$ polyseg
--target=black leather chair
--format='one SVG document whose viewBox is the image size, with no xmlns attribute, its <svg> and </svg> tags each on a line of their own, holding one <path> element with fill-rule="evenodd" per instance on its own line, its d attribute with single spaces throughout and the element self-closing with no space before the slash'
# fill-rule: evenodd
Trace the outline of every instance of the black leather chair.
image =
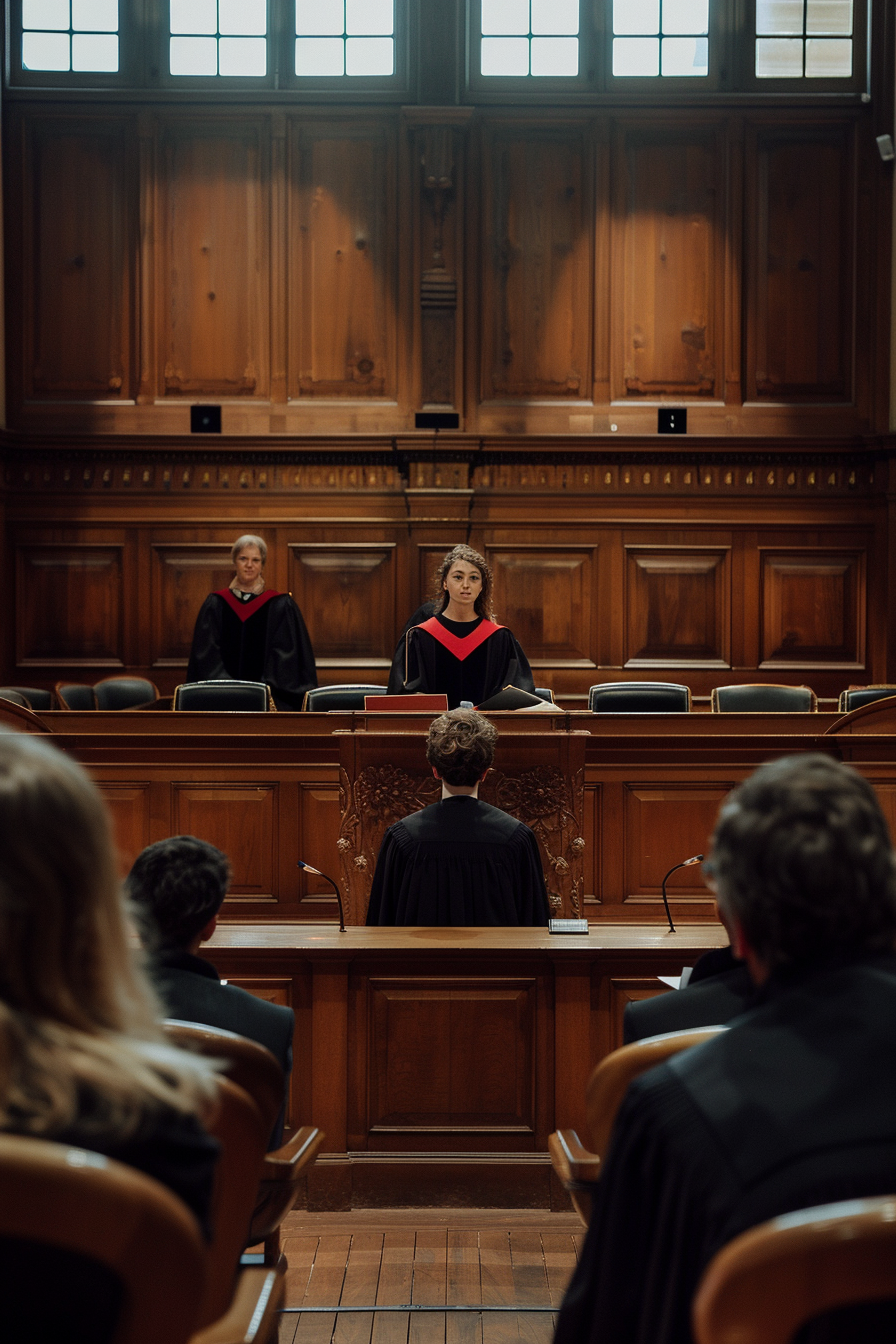
<svg viewBox="0 0 896 1344">
<path fill-rule="evenodd" d="M 120 675 L 102 679 L 93 685 L 98 710 L 120 710 L 142 706 L 159 698 L 158 688 L 150 679 L 124 675 Z"/>
<path fill-rule="evenodd" d="M 54 689 L 59 705 L 65 710 L 96 710 L 97 704 L 93 686 L 81 683 L 75 683 L 57 682 Z"/>
<path fill-rule="evenodd" d="M 853 710 L 885 698 L 896 697 L 896 685 L 878 685 L 864 687 L 852 688 L 842 691 L 839 698 L 838 710 L 842 715 Z"/>
<path fill-rule="evenodd" d="M 305 694 L 302 709 L 307 712 L 326 712 L 332 710 L 363 710 L 365 706 L 365 696 L 374 696 L 385 695 L 387 688 L 381 685 L 351 684 L 341 684 L 308 689 Z"/>
<path fill-rule="evenodd" d="M 537 696 L 546 702 L 551 704 L 555 703 L 552 689 L 535 687 L 534 692 Z"/>
<path fill-rule="evenodd" d="M 0 687 L 0 698 L 30 710 L 32 707 L 27 697 L 20 693 L 17 689 L 13 688 Z"/>
<path fill-rule="evenodd" d="M 0 687 L 0 696 L 11 698 L 9 693 L 13 692 L 24 700 L 25 706 L 33 710 L 53 709 L 55 705 L 54 693 L 48 689 L 20 686 Z M 15 703 L 22 703 L 22 700 L 16 700 Z"/>
<path fill-rule="evenodd" d="M 588 708 L 592 713 L 688 713 L 691 708 L 690 688 L 683 684 L 659 682 L 616 682 L 595 685 L 589 688 Z"/>
<path fill-rule="evenodd" d="M 265 683 L 224 679 L 181 684 L 175 690 L 172 708 L 177 711 L 212 711 L 221 712 L 267 711 L 275 709 L 269 688 Z"/>
<path fill-rule="evenodd" d="M 809 687 L 777 684 L 746 684 L 714 688 L 711 693 L 711 712 L 741 712 L 774 713 L 817 712 L 817 700 L 814 692 Z"/>
</svg>

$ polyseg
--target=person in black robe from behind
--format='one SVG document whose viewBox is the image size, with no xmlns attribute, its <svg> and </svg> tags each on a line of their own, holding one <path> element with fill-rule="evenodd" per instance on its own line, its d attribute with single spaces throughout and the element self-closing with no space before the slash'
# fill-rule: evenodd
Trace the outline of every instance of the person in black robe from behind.
<svg viewBox="0 0 896 1344">
<path fill-rule="evenodd" d="M 534 694 L 534 680 L 526 655 L 510 630 L 494 622 L 491 606 L 492 572 L 485 558 L 469 546 L 457 545 L 445 556 L 437 576 L 437 597 L 419 609 L 403 633 L 393 660 L 388 686 L 389 694 L 446 693 L 450 709 L 465 701 L 475 705 L 484 703 L 509 684 Z"/>
<path fill-rule="evenodd" d="M 886 821 L 871 785 L 854 771 L 826 756 L 811 754 L 768 762 L 731 794 L 721 808 L 707 869 L 736 954 L 742 956 L 758 989 L 754 1003 L 715 1038 L 681 1052 L 633 1081 L 619 1110 L 596 1189 L 591 1224 L 558 1318 L 555 1344 L 692 1344 L 691 1304 L 703 1271 L 719 1249 L 741 1232 L 780 1215 L 841 1200 L 892 1194 L 896 1187 L 896 917 L 896 868 Z M 837 1308 L 803 1327 L 794 1338 L 798 1344 L 890 1344 L 896 1337 L 896 1301 Z"/>
<path fill-rule="evenodd" d="M 301 710 L 306 690 L 317 686 L 314 654 L 301 612 L 290 594 L 267 589 L 263 575 L 268 550 L 262 537 L 248 534 L 241 536 L 230 550 L 236 573 L 228 588 L 208 595 L 196 620 L 186 682 L 226 679 L 264 682 L 270 687 L 277 710 Z"/>
<path fill-rule="evenodd" d="M 443 925 L 464 926 L 547 925 L 548 899 L 536 838 L 529 827 L 478 798 L 478 788 L 493 763 L 497 731 L 487 719 L 471 710 L 457 709 L 437 717 L 430 727 L 426 751 L 434 776 L 442 782 L 442 800 L 392 826 L 384 836 L 375 871 L 366 921 L 368 925 Z"/>
</svg>

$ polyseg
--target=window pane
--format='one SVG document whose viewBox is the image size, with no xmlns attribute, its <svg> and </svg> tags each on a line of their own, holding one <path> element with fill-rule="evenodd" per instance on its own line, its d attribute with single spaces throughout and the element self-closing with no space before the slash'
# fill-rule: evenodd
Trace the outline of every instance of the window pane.
<svg viewBox="0 0 896 1344">
<path fill-rule="evenodd" d="M 613 6 L 614 34 L 640 34 L 653 35 L 659 33 L 659 0 L 614 0 Z M 614 43 L 614 74 L 616 60 Z"/>
<path fill-rule="evenodd" d="M 303 35 L 341 35 L 344 31 L 344 0 L 296 0 L 296 33 Z M 340 63 L 343 56 L 340 52 Z M 342 68 L 338 73 L 343 73 Z"/>
<path fill-rule="evenodd" d="M 806 18 L 806 34 L 811 35 L 852 36 L 853 29 L 852 0 L 808 0 Z"/>
<path fill-rule="evenodd" d="M 849 78 L 852 74 L 852 61 L 853 45 L 851 39 L 807 39 L 806 46 L 805 73 L 808 78 Z"/>
<path fill-rule="evenodd" d="M 345 64 L 346 76 L 388 76 L 394 73 L 393 38 L 369 37 L 347 38 L 345 45 Z"/>
<path fill-rule="evenodd" d="M 481 74 L 488 76 L 523 76 L 529 74 L 529 44 L 527 38 L 505 37 L 483 37 L 481 44 Z"/>
<path fill-rule="evenodd" d="M 708 33 L 708 0 L 664 0 L 662 11 L 662 30 L 664 34 L 678 34 L 699 35 Z"/>
<path fill-rule="evenodd" d="M 481 0 L 481 31 L 483 35 L 498 35 L 529 34 L 529 0 Z M 527 54 L 527 74 L 528 72 L 528 52 Z"/>
<path fill-rule="evenodd" d="M 662 47 L 662 76 L 687 77 L 708 76 L 708 41 L 706 37 L 686 38 L 663 38 Z"/>
<path fill-rule="evenodd" d="M 72 0 L 72 28 L 84 32 L 118 32 L 118 0 Z"/>
<path fill-rule="evenodd" d="M 221 34 L 232 35 L 266 35 L 266 0 L 219 0 L 219 15 L 218 30 Z"/>
<path fill-rule="evenodd" d="M 25 70 L 66 71 L 70 70 L 70 51 L 68 34 L 33 32 L 25 32 L 22 41 L 22 65 Z"/>
<path fill-rule="evenodd" d="M 576 76 L 578 72 L 578 39 L 574 37 L 534 37 L 531 42 L 531 75 L 536 76 Z"/>
<path fill-rule="evenodd" d="M 760 36 L 764 35 L 773 36 L 803 35 L 803 0 L 756 0 L 756 33 Z"/>
<path fill-rule="evenodd" d="M 622 77 L 635 76 L 655 76 L 659 74 L 659 38 L 633 38 L 626 37 L 613 39 L 613 75 Z"/>
<path fill-rule="evenodd" d="M 803 44 L 802 39 L 782 38 L 761 38 L 756 40 L 756 77 L 761 78 L 789 78 L 802 76 L 802 66 Z"/>
<path fill-rule="evenodd" d="M 264 76 L 266 72 L 266 42 L 264 38 L 250 37 L 222 37 L 219 43 L 219 74 L 225 76 Z"/>
<path fill-rule="evenodd" d="M 323 77 L 344 75 L 344 43 L 342 39 L 329 37 L 311 38 L 300 37 L 296 39 L 295 69 L 297 76 Z"/>
<path fill-rule="evenodd" d="M 62 29 L 69 30 L 69 0 L 23 0 L 22 15 L 23 29 Z M 41 68 L 57 68 L 55 67 L 37 67 Z M 63 68 L 68 69 L 68 63 Z"/>
<path fill-rule="evenodd" d="M 90 34 L 74 34 L 72 38 L 72 71 L 118 72 L 118 35 Z"/>
<path fill-rule="evenodd" d="M 533 34 L 543 35 L 554 34 L 562 34 L 577 35 L 579 30 L 579 9 L 578 0 L 532 0 L 531 9 L 531 30 Z"/>
<path fill-rule="evenodd" d="M 393 31 L 393 0 L 346 0 L 346 23 L 345 30 L 348 35 L 391 35 Z"/>
<path fill-rule="evenodd" d="M 217 40 L 213 37 L 191 37 L 173 36 L 170 40 L 170 71 L 172 75 L 217 75 Z"/>
<path fill-rule="evenodd" d="M 170 0 L 170 33 L 175 34 L 217 34 L 217 0 Z"/>
</svg>

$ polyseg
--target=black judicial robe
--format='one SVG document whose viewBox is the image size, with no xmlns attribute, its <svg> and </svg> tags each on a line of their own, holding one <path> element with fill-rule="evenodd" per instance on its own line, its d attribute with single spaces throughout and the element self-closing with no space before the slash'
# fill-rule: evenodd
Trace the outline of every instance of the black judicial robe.
<svg viewBox="0 0 896 1344">
<path fill-rule="evenodd" d="M 690 1305 L 703 1270 L 718 1249 L 742 1231 L 781 1214 L 838 1200 L 893 1193 L 896 1179 L 896 957 L 882 957 L 773 977 L 757 996 L 757 1004 L 719 1036 L 652 1069 L 631 1084 L 616 1120 L 583 1251 L 561 1309 L 554 1344 L 691 1344 Z M 797 1339 L 890 1344 L 896 1336 L 894 1303 L 838 1311 L 798 1334 Z"/>
<path fill-rule="evenodd" d="M 510 630 L 480 617 L 475 622 L 455 622 L 440 614 L 408 630 L 405 637 L 404 658 L 396 657 L 388 687 L 390 694 L 443 693 L 447 695 L 449 708 L 456 708 L 464 699 L 476 705 L 484 702 L 509 684 L 534 694 L 534 680 L 526 656 Z"/>
<path fill-rule="evenodd" d="M 530 828 L 498 809 L 470 795 L 448 797 L 395 824 L 385 834 L 376 865 L 366 923 L 370 925 L 486 926 L 547 924 L 548 901 L 536 838 Z"/>
<path fill-rule="evenodd" d="M 306 690 L 317 685 L 313 650 L 301 613 L 290 595 L 268 590 L 243 602 L 228 589 L 209 594 L 197 617 L 186 680 L 190 682 L 220 679 L 263 681 L 270 686 L 276 706 L 281 710 L 300 710 Z"/>
<path fill-rule="evenodd" d="M 750 1006 L 756 995 L 756 988 L 743 961 L 735 958 L 730 947 L 710 950 L 698 959 L 689 981 L 683 989 L 657 994 L 653 998 L 627 1003 L 624 1015 L 624 1044 L 667 1032 L 727 1023 Z"/>
</svg>

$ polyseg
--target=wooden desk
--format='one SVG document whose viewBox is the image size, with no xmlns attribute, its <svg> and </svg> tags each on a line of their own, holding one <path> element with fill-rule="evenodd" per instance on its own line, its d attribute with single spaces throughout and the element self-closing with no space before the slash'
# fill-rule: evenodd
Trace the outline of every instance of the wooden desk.
<svg viewBox="0 0 896 1344">
<path fill-rule="evenodd" d="M 294 1123 L 313 1122 L 327 1132 L 326 1148 L 309 1181 L 309 1208 L 326 1209 L 403 1204 L 514 1207 L 567 1207 L 565 1194 L 552 1186 L 546 1138 L 559 1125 L 584 1129 L 585 1084 L 593 1064 L 620 1041 L 625 1003 L 662 990 L 656 974 L 677 974 L 705 950 L 727 942 L 720 925 L 691 925 L 674 935 L 655 926 L 602 926 L 586 936 L 556 936 L 534 929 L 349 929 L 342 935 L 334 926 L 224 924 L 203 951 L 223 976 L 258 994 L 293 1006 L 298 1021 L 290 1114 Z"/>
</svg>

